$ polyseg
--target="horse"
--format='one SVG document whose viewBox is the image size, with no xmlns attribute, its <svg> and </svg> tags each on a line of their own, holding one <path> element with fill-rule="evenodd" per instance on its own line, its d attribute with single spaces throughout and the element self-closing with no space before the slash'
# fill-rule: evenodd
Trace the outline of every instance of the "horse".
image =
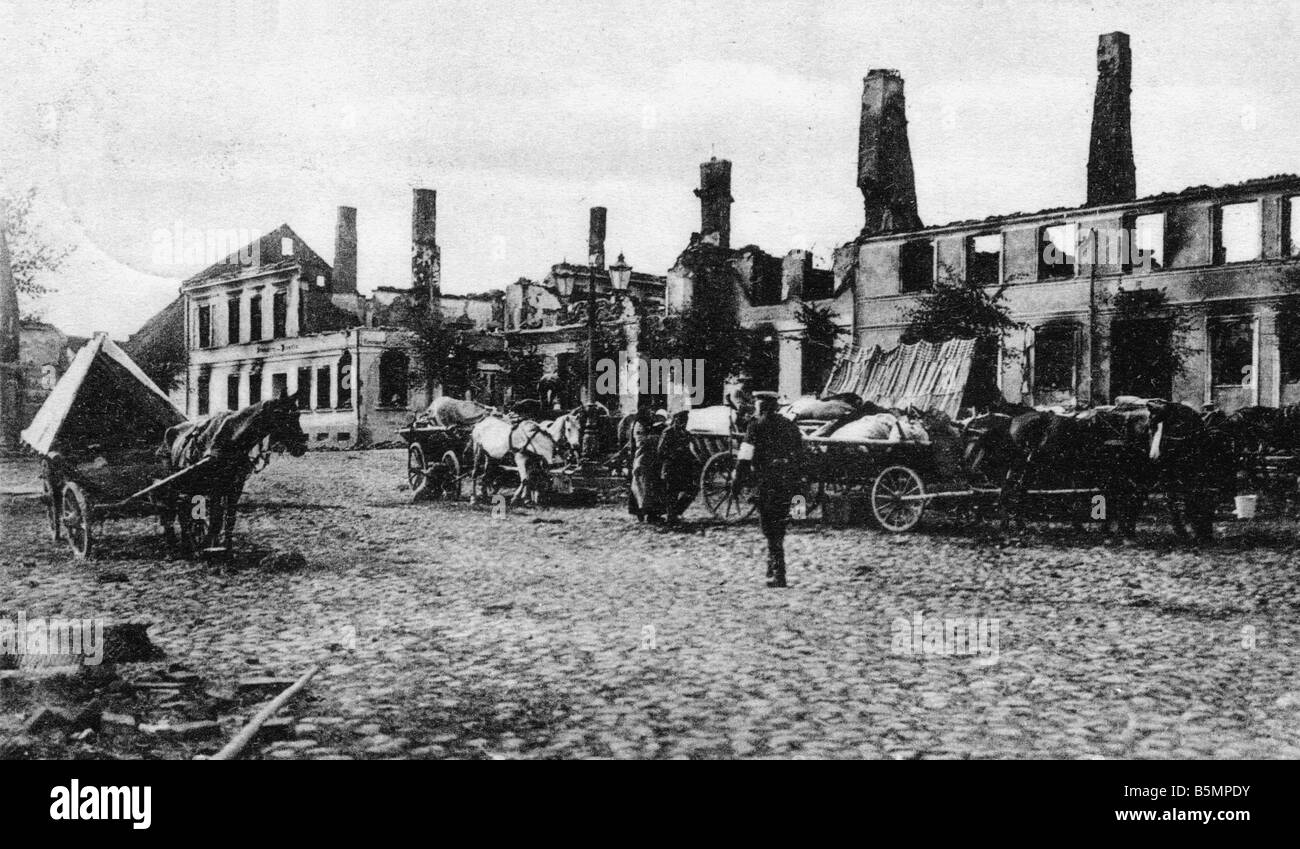
<svg viewBox="0 0 1300 849">
<path fill-rule="evenodd" d="M 557 457 L 569 461 L 576 460 L 581 449 L 582 423 L 579 415 L 575 412 L 568 412 L 561 415 L 545 423 L 543 427 L 555 443 Z"/>
<path fill-rule="evenodd" d="M 519 485 L 510 500 L 513 505 L 524 495 L 534 504 L 539 503 L 542 480 L 548 468 L 554 464 L 556 455 L 556 442 L 541 425 L 531 419 L 512 423 L 494 414 L 483 419 L 471 430 L 471 440 L 474 447 L 471 503 L 475 502 L 480 491 L 478 486 L 480 474 L 486 476 L 494 474 L 493 464 L 500 465 L 509 455 L 519 476 Z"/>
<path fill-rule="evenodd" d="M 1258 406 L 1244 407 L 1228 415 L 1214 409 L 1201 415 L 1203 423 L 1223 441 L 1231 443 L 1233 452 L 1244 471 L 1249 486 L 1258 485 L 1263 458 L 1270 454 L 1300 454 L 1300 403 L 1278 408 Z"/>
<path fill-rule="evenodd" d="M 182 423 L 166 430 L 160 454 L 165 455 L 170 473 L 179 472 L 209 458 L 209 462 L 197 475 L 197 480 L 179 482 L 158 500 L 160 518 L 168 545 L 175 547 L 176 539 L 172 524 L 178 519 L 178 509 L 189 509 L 191 497 L 201 494 L 207 495 L 205 532 L 196 540 L 192 523 L 180 521 L 183 547 L 191 552 L 196 542 L 207 548 L 216 547 L 219 534 L 223 547 L 229 548 L 244 485 L 259 463 L 268 459 L 262 445 L 271 450 L 286 450 L 294 457 L 301 457 L 307 450 L 308 437 L 300 427 L 298 395 L 281 395 L 276 398 L 254 404 L 238 411 L 221 412 L 199 421 Z M 193 492 L 195 486 L 201 486 L 203 492 Z"/>
<path fill-rule="evenodd" d="M 1237 461 L 1230 428 L 1207 426 L 1201 415 L 1188 406 L 1168 401 L 1148 400 L 1150 440 L 1149 457 L 1157 484 L 1165 492 L 1170 520 L 1179 538 L 1187 539 L 1189 526 L 1196 543 L 1212 540 L 1215 509 L 1221 495 L 1236 495 Z"/>
<path fill-rule="evenodd" d="M 1141 425 L 1134 425 L 1129 414 L 1096 409 L 1069 415 L 1036 410 L 1011 417 L 998 413 L 985 414 L 968 422 L 963 434 L 968 471 L 972 478 L 1001 483 L 999 502 L 1002 513 L 1002 531 L 1007 532 L 1012 516 L 1018 514 L 1027 490 L 1036 487 L 1058 489 L 1099 489 L 1105 498 L 1107 524 L 1113 520 L 1121 532 L 1129 536 L 1136 531 L 1136 516 L 1146 484 L 1146 466 L 1140 441 Z"/>
</svg>

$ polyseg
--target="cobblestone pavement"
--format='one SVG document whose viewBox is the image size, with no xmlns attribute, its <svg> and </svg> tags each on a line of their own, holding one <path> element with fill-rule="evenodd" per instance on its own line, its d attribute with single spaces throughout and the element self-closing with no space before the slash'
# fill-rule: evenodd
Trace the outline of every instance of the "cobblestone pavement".
<svg viewBox="0 0 1300 849">
<path fill-rule="evenodd" d="M 789 538 L 790 590 L 764 588 L 758 527 L 698 524 L 684 533 L 637 526 L 616 507 L 522 510 L 501 519 L 464 504 L 409 504 L 400 450 L 280 457 L 249 485 L 239 531 L 242 559 L 231 567 L 167 559 L 151 521 L 132 519 L 107 523 L 101 558 L 81 565 L 47 538 L 39 504 L 30 498 L 0 498 L 0 611 L 153 622 L 150 635 L 169 655 L 216 682 L 230 684 L 253 668 L 291 678 L 316 661 L 324 668 L 294 709 L 298 724 L 292 739 L 263 746 L 253 757 L 1032 757 L 1300 757 L 1300 532 L 1294 521 L 1220 526 L 1225 540 L 1206 550 L 1185 550 L 1151 528 L 1137 543 L 1109 543 L 1099 532 L 1044 525 L 1010 546 L 982 531 L 928 518 L 917 533 L 893 537 L 864 529 L 798 524 Z M 974 655 L 910 648 L 910 626 L 918 614 L 926 621 L 975 616 L 983 650 Z M 301 551 L 306 567 L 269 573 L 254 564 L 269 549 Z"/>
</svg>

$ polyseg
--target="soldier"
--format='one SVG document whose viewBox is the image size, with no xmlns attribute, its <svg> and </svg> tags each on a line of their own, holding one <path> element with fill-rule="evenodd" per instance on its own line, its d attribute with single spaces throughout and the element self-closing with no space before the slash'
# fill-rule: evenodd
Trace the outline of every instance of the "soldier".
<svg viewBox="0 0 1300 849">
<path fill-rule="evenodd" d="M 669 524 L 678 522 L 698 491 L 700 470 L 698 461 L 692 449 L 691 438 L 687 428 L 689 412 L 684 410 L 673 415 L 667 428 L 659 439 L 658 450 L 665 503 L 666 519 Z"/>
<path fill-rule="evenodd" d="M 803 454 L 802 435 L 795 424 L 777 413 L 777 397 L 775 393 L 754 393 L 758 404 L 758 415 L 749 425 L 739 452 L 733 490 L 737 495 L 752 475 L 757 489 L 757 502 L 761 525 L 768 547 L 767 587 L 786 587 L 784 540 L 791 500 L 801 485 Z"/>
</svg>

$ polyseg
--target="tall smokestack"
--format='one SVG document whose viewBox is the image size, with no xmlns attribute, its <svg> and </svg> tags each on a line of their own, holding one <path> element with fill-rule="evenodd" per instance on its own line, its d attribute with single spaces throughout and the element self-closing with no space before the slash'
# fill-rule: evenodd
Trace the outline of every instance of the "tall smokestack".
<svg viewBox="0 0 1300 849">
<path fill-rule="evenodd" d="M 605 207 L 592 207 L 590 211 L 589 226 L 589 266 L 593 269 L 605 269 L 605 247 L 607 211 Z"/>
<path fill-rule="evenodd" d="M 436 191 L 427 189 L 414 189 L 412 223 L 412 289 L 435 300 L 440 297 L 440 253 L 436 240 Z"/>
<path fill-rule="evenodd" d="M 864 79 L 860 124 L 858 167 L 858 185 L 864 196 L 865 216 L 864 236 L 916 229 L 922 226 L 917 209 L 914 174 L 907 133 L 903 80 L 895 69 L 872 69 Z"/>
<path fill-rule="evenodd" d="M 356 209 L 348 206 L 339 206 L 337 214 L 335 250 L 331 294 L 357 294 L 357 242 Z"/>
<path fill-rule="evenodd" d="M 731 195 L 731 162 L 727 160 L 719 160 L 715 157 L 700 165 L 700 187 L 694 192 L 701 202 L 701 236 L 707 241 L 715 241 L 721 248 L 730 249 L 730 207 L 734 199 Z"/>
<path fill-rule="evenodd" d="M 1135 168 L 1131 131 L 1131 53 L 1128 35 L 1122 31 L 1099 36 L 1097 55 L 1098 79 L 1095 95 L 1089 158 L 1087 170 L 1087 205 L 1100 205 L 1130 201 L 1136 198 Z"/>
</svg>

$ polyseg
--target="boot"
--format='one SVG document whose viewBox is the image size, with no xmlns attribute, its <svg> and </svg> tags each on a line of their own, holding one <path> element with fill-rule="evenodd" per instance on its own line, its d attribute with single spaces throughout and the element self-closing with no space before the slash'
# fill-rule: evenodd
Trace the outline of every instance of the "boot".
<svg viewBox="0 0 1300 849">
<path fill-rule="evenodd" d="M 767 586 L 771 588 L 787 588 L 784 557 L 783 553 L 778 553 L 772 557 Z"/>
<path fill-rule="evenodd" d="M 770 550 L 767 555 L 767 560 L 766 579 L 769 583 L 773 580 L 775 573 L 775 555 Z"/>
</svg>

